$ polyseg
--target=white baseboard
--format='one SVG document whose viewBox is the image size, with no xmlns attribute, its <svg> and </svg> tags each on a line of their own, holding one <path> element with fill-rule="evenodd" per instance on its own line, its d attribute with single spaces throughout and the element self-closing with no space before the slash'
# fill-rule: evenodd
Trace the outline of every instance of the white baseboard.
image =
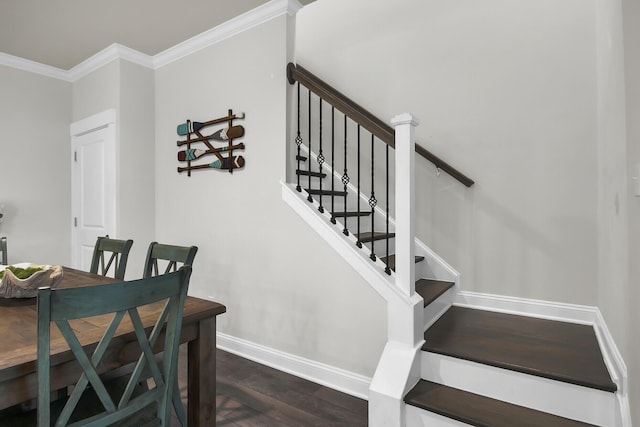
<svg viewBox="0 0 640 427">
<path fill-rule="evenodd" d="M 596 323 L 598 309 L 595 307 L 538 300 L 498 295 L 477 293 L 464 291 L 460 291 L 454 301 L 454 305 L 498 312 L 509 314 L 521 315 L 580 324 L 592 325 Z"/>
<path fill-rule="evenodd" d="M 334 367 L 315 361 L 294 355 L 222 333 L 217 332 L 217 347 L 223 350 L 276 369 L 362 399 L 368 400 L 368 394 L 371 378 Z"/>
</svg>

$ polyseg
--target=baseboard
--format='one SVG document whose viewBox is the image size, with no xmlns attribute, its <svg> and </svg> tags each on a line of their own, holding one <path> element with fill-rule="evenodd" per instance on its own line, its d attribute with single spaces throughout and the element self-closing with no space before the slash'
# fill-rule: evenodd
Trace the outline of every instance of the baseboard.
<svg viewBox="0 0 640 427">
<path fill-rule="evenodd" d="M 228 352 L 313 382 L 368 401 L 368 392 L 371 378 L 334 367 L 315 361 L 294 355 L 222 333 L 217 332 L 217 347 Z"/>
<path fill-rule="evenodd" d="M 500 312 L 510 314 L 523 315 L 551 320 L 563 321 L 567 322 L 591 325 L 595 324 L 598 316 L 596 307 L 578 305 L 498 295 L 477 293 L 464 291 L 460 291 L 454 300 L 454 304 L 459 306 Z"/>
</svg>

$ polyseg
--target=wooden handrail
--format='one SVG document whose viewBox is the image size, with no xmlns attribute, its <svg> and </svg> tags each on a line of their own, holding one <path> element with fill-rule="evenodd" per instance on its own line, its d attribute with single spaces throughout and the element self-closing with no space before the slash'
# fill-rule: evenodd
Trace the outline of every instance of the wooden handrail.
<svg viewBox="0 0 640 427">
<path fill-rule="evenodd" d="M 316 76 L 301 66 L 290 63 L 287 66 L 287 77 L 290 84 L 294 84 L 297 81 L 309 89 L 321 98 L 342 112 L 376 137 L 395 149 L 395 133 L 393 128 L 376 117 L 368 111 Z M 423 147 L 416 143 L 415 148 L 416 152 L 431 162 L 439 169 L 446 172 L 466 186 L 469 187 L 473 185 L 474 181 Z"/>
</svg>

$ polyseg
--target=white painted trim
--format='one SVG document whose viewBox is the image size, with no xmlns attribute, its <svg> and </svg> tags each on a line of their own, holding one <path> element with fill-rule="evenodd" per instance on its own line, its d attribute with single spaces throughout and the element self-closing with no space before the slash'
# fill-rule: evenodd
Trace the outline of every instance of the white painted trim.
<svg viewBox="0 0 640 427">
<path fill-rule="evenodd" d="M 385 301 L 396 299 L 407 305 L 415 304 L 414 298 L 406 295 L 397 288 L 391 278 L 384 273 L 385 266 L 379 258 L 374 262 L 370 260 L 367 248 L 358 249 L 355 244 L 356 240 L 351 232 L 348 237 L 343 234 L 340 225 L 331 224 L 329 212 L 320 213 L 317 209 L 319 205 L 316 201 L 309 202 L 295 190 L 293 185 L 281 181 L 283 200 L 287 203 L 337 252 L 360 274 Z"/>
<path fill-rule="evenodd" d="M 599 343 L 606 366 L 613 380 L 618 387 L 617 397 L 620 420 L 620 425 L 624 427 L 632 427 L 630 406 L 628 396 L 628 378 L 626 365 L 616 345 L 600 311 L 596 308 L 596 321 L 594 325 L 595 332 Z"/>
<path fill-rule="evenodd" d="M 456 285 L 454 285 L 441 295 L 434 301 L 424 307 L 424 315 L 423 313 L 424 325 L 423 332 L 433 325 L 446 311 L 448 311 L 452 304 L 458 289 Z"/>
<path fill-rule="evenodd" d="M 408 295 L 412 295 L 415 291 L 416 270 L 415 253 L 415 166 L 415 128 L 419 123 L 411 114 L 405 113 L 394 117 L 391 121 L 395 134 L 395 213 L 396 217 L 395 238 L 395 285 Z"/>
<path fill-rule="evenodd" d="M 562 303 L 498 295 L 477 293 L 465 291 L 460 291 L 456 296 L 453 304 L 458 306 L 511 314 L 530 316 L 545 319 L 562 321 L 581 324 L 594 325 L 596 318 L 596 314 L 597 308 L 593 307 Z"/>
<path fill-rule="evenodd" d="M 70 126 L 70 136 L 78 136 L 102 127 L 105 127 L 116 122 L 116 109 L 109 109 L 104 111 L 74 122 Z"/>
<path fill-rule="evenodd" d="M 176 45 L 154 56 L 153 59 L 154 68 L 157 69 L 169 64 L 184 57 L 220 42 L 231 37 L 269 21 L 280 16 L 287 14 L 296 13 L 290 7 L 288 0 L 272 0 L 200 34 Z"/>
<path fill-rule="evenodd" d="M 0 52 L 0 65 L 2 65 L 16 69 L 33 73 L 69 82 L 71 82 L 68 72 L 64 70 L 12 55 Z"/>
<path fill-rule="evenodd" d="M 217 332 L 217 347 L 223 350 L 279 370 L 368 401 L 368 394 L 371 378 L 308 359 L 294 355 L 219 332 Z"/>
<path fill-rule="evenodd" d="M 10 67 L 70 82 L 76 81 L 116 59 L 122 59 L 154 70 L 169 64 L 184 57 L 283 15 L 294 15 L 303 7 L 298 0 L 272 0 L 264 4 L 189 39 L 153 56 L 148 55 L 117 43 L 111 45 L 75 66 L 69 70 L 65 70 L 0 52 L 0 64 Z"/>
<path fill-rule="evenodd" d="M 149 68 L 153 68 L 153 62 L 152 57 L 143 53 L 119 44 L 115 43 L 106 48 L 87 59 L 69 70 L 68 74 L 70 81 L 75 81 L 95 71 L 116 59 L 121 59 Z"/>
</svg>

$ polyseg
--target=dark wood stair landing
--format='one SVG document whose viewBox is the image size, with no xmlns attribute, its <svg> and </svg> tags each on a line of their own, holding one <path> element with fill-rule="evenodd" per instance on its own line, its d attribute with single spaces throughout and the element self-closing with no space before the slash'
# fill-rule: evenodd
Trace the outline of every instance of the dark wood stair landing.
<svg viewBox="0 0 640 427">
<path fill-rule="evenodd" d="M 614 392 L 618 389 L 607 370 L 592 326 L 569 323 L 453 306 L 425 332 L 423 350 L 551 379 L 610 392 Z"/>
<path fill-rule="evenodd" d="M 420 279 L 416 281 L 415 287 L 415 291 L 423 298 L 424 302 L 423 306 L 425 307 L 434 301 L 452 287 L 454 286 L 454 282 L 443 281 L 431 279 Z"/>
<path fill-rule="evenodd" d="M 405 402 L 412 405 L 474 426 L 491 427 L 567 427 L 592 426 L 588 424 L 528 408 L 493 399 L 472 393 L 423 380 L 420 380 L 416 386 L 405 396 Z"/>
</svg>

